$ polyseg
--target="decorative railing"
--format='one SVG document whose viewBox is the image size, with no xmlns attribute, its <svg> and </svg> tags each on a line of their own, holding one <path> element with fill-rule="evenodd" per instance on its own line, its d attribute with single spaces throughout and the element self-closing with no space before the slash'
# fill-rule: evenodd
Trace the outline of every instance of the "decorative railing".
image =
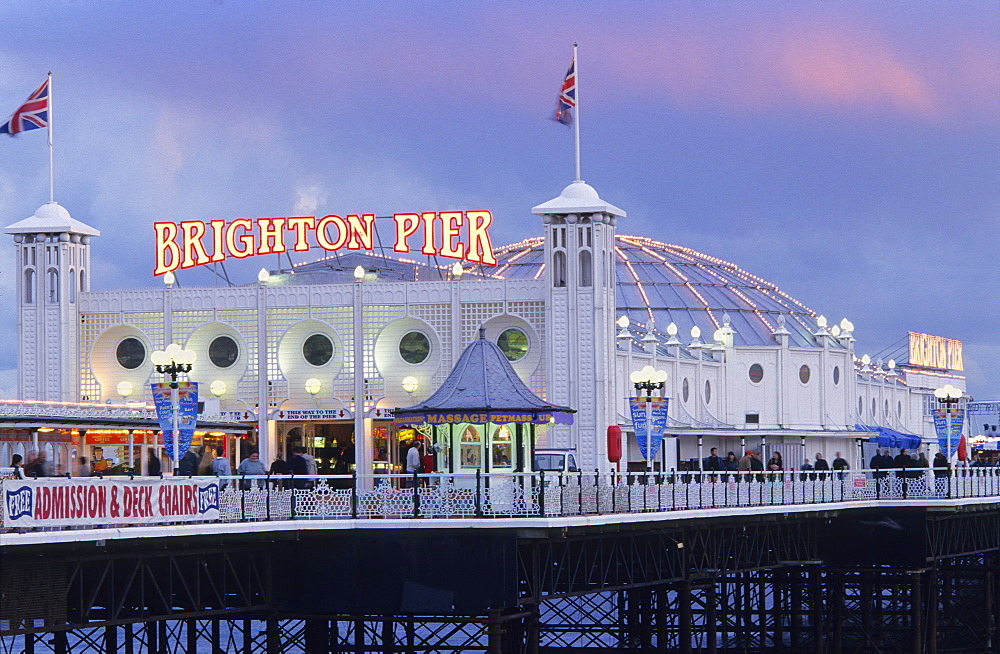
<svg viewBox="0 0 1000 654">
<path fill-rule="evenodd" d="M 211 522 L 329 519 L 372 519 L 523 518 L 671 512 L 688 510 L 731 511 L 739 508 L 822 504 L 857 501 L 941 500 L 967 498 L 1000 498 L 1000 468 L 971 467 L 950 471 L 925 469 L 824 472 L 682 473 L 660 474 L 630 473 L 540 473 L 290 476 L 49 478 L 24 480 L 0 468 L 0 489 L 4 501 L 0 529 L 17 530 Z"/>
</svg>

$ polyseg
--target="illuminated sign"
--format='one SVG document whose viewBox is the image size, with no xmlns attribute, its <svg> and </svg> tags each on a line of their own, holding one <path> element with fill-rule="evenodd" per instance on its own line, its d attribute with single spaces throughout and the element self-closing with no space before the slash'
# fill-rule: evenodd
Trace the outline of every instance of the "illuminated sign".
<svg viewBox="0 0 1000 654">
<path fill-rule="evenodd" d="M 963 370 L 962 347 L 962 341 L 943 337 L 913 332 L 909 332 L 909 364 L 915 366 L 961 371 Z"/>
<path fill-rule="evenodd" d="M 292 251 L 305 252 L 315 245 L 324 251 L 374 249 L 375 214 L 345 216 L 329 215 L 322 218 L 307 216 L 205 221 L 160 222 L 154 223 L 156 258 L 153 274 L 158 276 L 174 270 L 220 262 L 230 257 L 239 258 Z M 451 212 L 400 213 L 392 215 L 395 226 L 394 252 L 408 253 L 419 249 L 420 254 L 435 255 L 493 266 L 498 265 L 492 250 L 488 229 L 492 222 L 490 211 L 455 211 Z"/>
</svg>

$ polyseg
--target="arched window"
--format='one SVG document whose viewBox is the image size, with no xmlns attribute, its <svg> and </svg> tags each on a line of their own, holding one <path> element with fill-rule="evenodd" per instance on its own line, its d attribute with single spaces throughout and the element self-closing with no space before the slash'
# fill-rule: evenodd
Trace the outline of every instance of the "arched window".
<svg viewBox="0 0 1000 654">
<path fill-rule="evenodd" d="M 560 251 L 556 251 L 553 256 L 553 287 L 566 287 L 566 256 L 564 252 Z"/>
<path fill-rule="evenodd" d="M 48 303 L 54 304 L 59 302 L 59 272 L 55 269 L 49 269 L 46 274 L 47 284 L 46 295 Z"/>
<path fill-rule="evenodd" d="M 35 275 L 33 269 L 26 269 L 24 272 L 24 303 L 29 304 L 34 304 L 34 293 Z"/>
<path fill-rule="evenodd" d="M 470 424 L 462 434 L 461 438 L 460 461 L 460 467 L 472 469 L 479 468 L 481 463 L 481 436 L 478 430 Z"/>
<path fill-rule="evenodd" d="M 582 250 L 579 254 L 580 278 L 580 287 L 590 287 L 593 285 L 592 260 L 592 256 L 590 250 Z"/>
<path fill-rule="evenodd" d="M 73 304 L 76 300 L 76 273 L 72 268 L 69 273 L 69 302 Z"/>
<path fill-rule="evenodd" d="M 79 292 L 86 292 L 87 289 L 85 283 L 85 271 L 81 269 L 79 272 Z"/>
</svg>

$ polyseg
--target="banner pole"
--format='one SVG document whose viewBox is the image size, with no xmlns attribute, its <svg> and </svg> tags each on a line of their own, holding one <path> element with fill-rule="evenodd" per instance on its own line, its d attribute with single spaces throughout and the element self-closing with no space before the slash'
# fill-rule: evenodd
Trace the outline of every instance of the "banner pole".
<svg viewBox="0 0 1000 654">
<path fill-rule="evenodd" d="M 48 123 L 47 127 L 48 135 L 49 161 L 49 175 L 50 197 L 50 202 L 54 202 L 54 168 L 53 163 L 54 159 L 53 154 L 53 109 L 54 99 L 52 83 L 52 74 L 50 70 L 48 74 L 48 106 L 47 110 L 48 116 Z"/>
</svg>

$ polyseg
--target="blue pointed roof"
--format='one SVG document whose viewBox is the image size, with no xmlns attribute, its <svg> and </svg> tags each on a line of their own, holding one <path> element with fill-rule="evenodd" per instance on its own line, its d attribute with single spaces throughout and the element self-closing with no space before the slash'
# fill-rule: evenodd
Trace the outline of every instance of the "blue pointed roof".
<svg viewBox="0 0 1000 654">
<path fill-rule="evenodd" d="M 499 422 L 547 422 L 549 417 L 540 418 L 538 414 L 549 414 L 559 422 L 565 422 L 574 409 L 549 403 L 535 395 L 518 376 L 499 347 L 485 337 L 485 329 L 480 328 L 480 337 L 469 345 L 462 353 L 450 374 L 438 389 L 424 402 L 414 406 L 394 409 L 393 414 L 398 417 L 406 417 L 405 422 L 413 423 L 412 418 L 428 417 L 427 414 L 488 414 Z M 526 414 L 523 420 L 502 420 L 512 416 L 506 414 Z M 464 420 L 460 422 L 480 422 L 475 420 Z"/>
</svg>

